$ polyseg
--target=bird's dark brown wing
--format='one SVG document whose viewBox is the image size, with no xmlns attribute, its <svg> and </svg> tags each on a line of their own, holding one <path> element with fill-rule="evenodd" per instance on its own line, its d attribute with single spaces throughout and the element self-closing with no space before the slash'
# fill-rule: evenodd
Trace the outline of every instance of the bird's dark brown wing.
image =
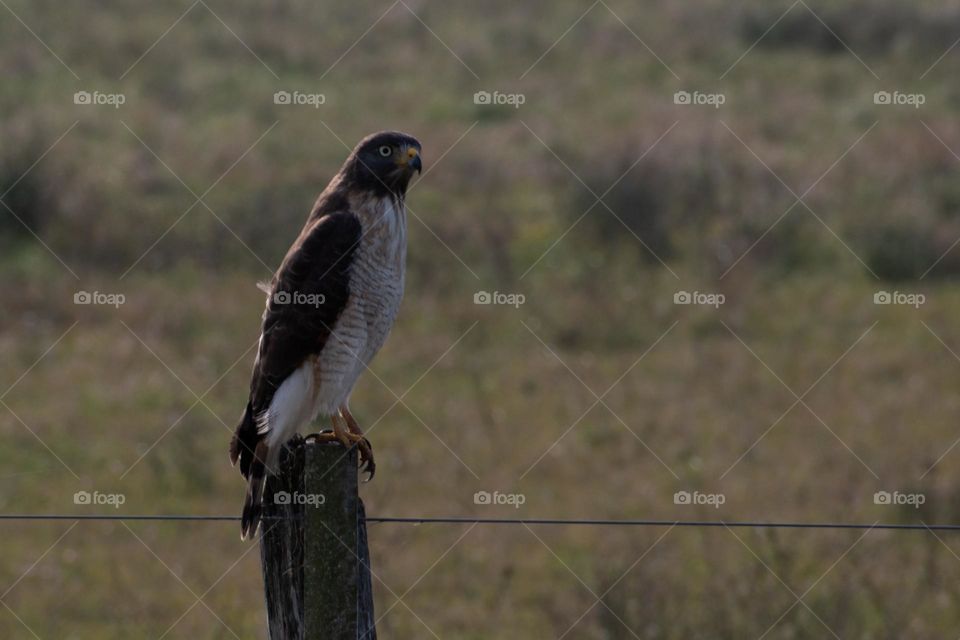
<svg viewBox="0 0 960 640">
<path fill-rule="evenodd" d="M 338 212 L 319 218 L 306 228 L 289 252 L 275 277 L 262 328 L 262 337 L 257 364 L 251 384 L 251 401 L 256 414 L 266 409 L 277 387 L 309 356 L 320 352 L 349 297 L 349 274 L 361 234 L 361 225 L 354 213 Z"/>
<path fill-rule="evenodd" d="M 348 299 L 350 270 L 361 235 L 361 225 L 356 215 L 348 212 L 336 212 L 311 220 L 290 249 L 273 279 L 263 320 L 260 345 L 252 376 L 248 406 L 231 445 L 231 459 L 235 462 L 239 459 L 241 472 L 248 477 L 251 461 L 259 439 L 256 427 L 256 418 L 267 409 L 277 389 L 308 357 L 321 351 Z"/>
</svg>

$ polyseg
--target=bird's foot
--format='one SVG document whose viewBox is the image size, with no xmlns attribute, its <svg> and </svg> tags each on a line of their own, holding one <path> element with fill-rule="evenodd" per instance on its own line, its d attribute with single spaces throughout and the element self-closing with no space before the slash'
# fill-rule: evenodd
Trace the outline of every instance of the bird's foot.
<svg viewBox="0 0 960 640">
<path fill-rule="evenodd" d="M 376 467 L 371 444 L 363 432 L 358 423 L 349 410 L 345 403 L 339 410 L 341 418 L 346 422 L 348 430 L 346 437 L 350 439 L 356 443 L 360 451 L 360 471 L 369 473 L 366 482 L 368 482 L 374 478 Z M 338 426 L 335 420 L 334 427 Z"/>
<path fill-rule="evenodd" d="M 312 443 L 329 443 L 336 442 L 349 449 L 355 445 L 359 452 L 359 471 L 369 474 L 364 482 L 369 482 L 375 474 L 376 466 L 371 445 L 368 439 L 361 434 L 356 434 L 349 431 L 324 430 L 318 433 L 310 434 L 305 437 L 305 442 Z"/>
<path fill-rule="evenodd" d="M 305 443 L 319 443 L 340 442 L 332 430 L 324 430 L 322 431 L 306 435 L 301 439 Z"/>
<path fill-rule="evenodd" d="M 366 472 L 368 475 L 364 482 L 369 482 L 375 476 L 376 466 L 371 443 L 364 435 L 351 432 L 347 432 L 344 437 L 359 449 L 359 469 L 361 473 Z M 351 446 L 346 444 L 343 446 Z"/>
</svg>

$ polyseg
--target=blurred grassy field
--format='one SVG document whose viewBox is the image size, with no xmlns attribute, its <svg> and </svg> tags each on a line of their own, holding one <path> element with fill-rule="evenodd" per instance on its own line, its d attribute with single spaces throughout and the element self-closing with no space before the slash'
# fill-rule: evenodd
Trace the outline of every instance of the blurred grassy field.
<svg viewBox="0 0 960 640">
<path fill-rule="evenodd" d="M 263 301 L 255 285 L 275 268 L 319 193 L 357 139 L 374 130 L 399 127 L 422 140 L 427 173 L 410 191 L 408 294 L 392 337 L 354 394 L 352 406 L 374 442 L 380 471 L 361 491 L 371 515 L 959 523 L 957 450 L 960 373 L 960 181 L 959 70 L 960 4 L 955 2 L 659 3 L 359 2 L 322 6 L 300 2 L 53 3 L 8 0 L 0 10 L 0 194 L 0 272 L 5 304 L 0 309 L 0 512 L 89 513 L 114 509 L 73 504 L 77 490 L 124 495 L 119 513 L 234 514 L 244 487 L 225 457 L 230 431 L 243 405 Z M 960 541 L 949 533 L 379 525 L 370 528 L 378 625 L 382 638 L 953 638 L 960 623 Z M 265 636 L 258 554 L 231 523 L 0 523 L 0 638 L 247 638 Z M 876 491 L 922 492 L 921 508 L 874 505 Z M 477 90 L 524 94 L 520 108 L 474 104 Z M 678 490 L 723 494 L 722 507 L 674 505 Z M 524 494 L 523 507 L 475 505 L 476 491 Z M 724 294 L 721 307 L 674 305 L 677 291 Z M 879 290 L 925 295 L 920 307 L 873 304 Z M 274 104 L 276 91 L 324 94 L 321 107 Z M 724 94 L 722 107 L 675 104 L 677 91 Z M 74 104 L 77 91 L 123 94 L 121 107 Z M 120 307 L 73 304 L 78 291 L 123 294 Z M 921 107 L 874 104 L 877 90 L 925 96 Z M 522 306 L 475 305 L 478 291 L 524 294 Z"/>
</svg>

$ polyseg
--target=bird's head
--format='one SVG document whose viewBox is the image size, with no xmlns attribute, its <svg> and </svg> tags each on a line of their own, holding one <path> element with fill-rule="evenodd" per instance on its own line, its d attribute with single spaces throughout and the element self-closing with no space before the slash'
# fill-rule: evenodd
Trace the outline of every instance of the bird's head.
<svg viewBox="0 0 960 640">
<path fill-rule="evenodd" d="M 346 162 L 342 171 L 359 188 L 380 193 L 388 193 L 400 196 L 404 195 L 414 172 L 420 173 L 422 166 L 420 154 L 421 146 L 418 140 L 409 135 L 394 131 L 384 131 L 367 136 L 355 148 Z"/>
</svg>

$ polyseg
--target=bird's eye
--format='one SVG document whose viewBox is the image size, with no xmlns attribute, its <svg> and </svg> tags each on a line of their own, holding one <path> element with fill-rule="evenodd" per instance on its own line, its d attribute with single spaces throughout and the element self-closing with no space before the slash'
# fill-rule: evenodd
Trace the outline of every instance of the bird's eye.
<svg viewBox="0 0 960 640">
<path fill-rule="evenodd" d="M 391 147 L 388 145 L 383 145 L 379 147 L 379 154 L 383 157 L 387 157 L 391 155 L 392 151 Z"/>
</svg>

